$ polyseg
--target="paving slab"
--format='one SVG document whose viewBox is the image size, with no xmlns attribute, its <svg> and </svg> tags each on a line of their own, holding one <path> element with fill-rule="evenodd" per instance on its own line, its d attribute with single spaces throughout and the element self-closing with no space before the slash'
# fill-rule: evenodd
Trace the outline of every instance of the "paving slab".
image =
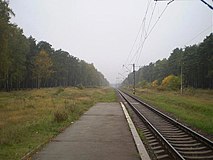
<svg viewBox="0 0 213 160">
<path fill-rule="evenodd" d="M 140 160 L 136 147 L 123 112 L 119 103 L 99 103 L 89 109 L 81 118 L 69 127 L 62 133 L 60 134 L 43 148 L 40 152 L 36 153 L 32 158 L 34 160 Z"/>
</svg>

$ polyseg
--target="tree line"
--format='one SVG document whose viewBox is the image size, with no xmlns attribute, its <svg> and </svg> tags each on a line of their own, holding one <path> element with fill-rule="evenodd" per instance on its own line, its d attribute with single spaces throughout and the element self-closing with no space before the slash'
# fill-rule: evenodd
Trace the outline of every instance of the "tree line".
<svg viewBox="0 0 213 160">
<path fill-rule="evenodd" d="M 200 88 L 207 89 L 207 88 L 212 89 L 213 87 L 213 35 L 212 33 L 204 39 L 200 44 L 196 44 L 191 46 L 187 46 L 184 48 L 178 48 L 174 49 L 168 59 L 164 59 L 156 61 L 155 63 L 151 63 L 140 68 L 136 73 L 136 83 L 139 85 L 143 85 L 154 82 L 155 83 L 161 84 L 163 79 L 170 75 L 176 76 L 180 78 L 182 75 L 183 82 L 183 86 L 186 87 Z M 127 78 L 123 82 L 123 84 L 133 84 L 133 73 L 130 73 Z"/>
<path fill-rule="evenodd" d="M 108 81 L 104 78 L 103 74 L 96 70 L 93 64 L 89 64 L 84 61 L 77 58 L 71 55 L 67 52 L 60 49 L 56 50 L 47 42 L 43 41 L 37 42 L 36 39 L 31 36 L 27 38 L 23 33 L 23 30 L 15 24 L 10 22 L 11 16 L 16 16 L 10 8 L 7 1 L 0 0 L 0 90 L 9 90 L 25 88 L 55 87 L 58 86 L 102 86 L 109 85 Z"/>
</svg>

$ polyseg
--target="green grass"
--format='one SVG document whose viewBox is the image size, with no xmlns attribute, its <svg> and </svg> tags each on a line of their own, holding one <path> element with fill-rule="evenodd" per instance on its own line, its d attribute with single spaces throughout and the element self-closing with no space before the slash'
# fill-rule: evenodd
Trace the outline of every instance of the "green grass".
<svg viewBox="0 0 213 160">
<path fill-rule="evenodd" d="M 143 141 L 145 141 L 145 137 L 143 131 L 139 128 L 137 128 L 137 131 L 140 137 Z"/>
<path fill-rule="evenodd" d="M 191 126 L 211 135 L 213 135 L 213 91 L 211 90 L 194 90 L 193 92 L 189 91 L 185 91 L 183 95 L 177 92 L 167 91 L 160 91 L 148 89 L 137 89 L 137 95 L 143 99 L 143 100 L 152 105 L 153 105 L 161 110 L 165 111 L 173 115 L 173 116 Z"/>
<path fill-rule="evenodd" d="M 19 159 L 29 152 L 36 148 L 38 146 L 49 141 L 53 137 L 59 133 L 66 127 L 76 120 L 86 111 L 93 105 L 98 102 L 111 102 L 116 101 L 116 97 L 113 89 L 109 88 L 86 88 L 82 89 L 74 88 L 49 88 L 47 89 L 38 89 L 22 91 L 4 92 L 0 92 L 0 159 L 14 160 Z M 55 117 L 59 112 L 59 118 Z"/>
</svg>

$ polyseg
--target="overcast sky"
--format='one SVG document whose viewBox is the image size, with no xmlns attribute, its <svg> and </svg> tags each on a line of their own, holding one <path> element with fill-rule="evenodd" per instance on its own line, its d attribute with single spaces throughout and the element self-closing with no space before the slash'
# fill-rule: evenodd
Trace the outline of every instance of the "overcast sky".
<svg viewBox="0 0 213 160">
<path fill-rule="evenodd" d="M 128 73 L 125 68 L 131 69 L 130 64 L 134 63 L 138 66 L 142 66 L 163 58 L 168 58 L 173 49 L 200 42 L 213 31 L 213 11 L 199 0 L 176 0 L 168 5 L 165 11 L 148 37 L 145 42 L 142 52 L 136 52 L 141 43 L 138 41 L 144 39 L 140 34 L 131 53 L 130 52 L 135 40 L 143 19 L 145 15 L 147 6 L 150 2 L 146 16 L 145 25 L 145 29 L 142 27 L 141 33 L 149 32 L 148 25 L 150 20 L 150 30 L 158 19 L 168 2 L 157 2 L 156 5 L 154 0 L 10 0 L 10 6 L 17 15 L 11 20 L 25 30 L 24 33 L 27 37 L 31 35 L 38 41 L 47 41 L 56 49 L 62 49 L 69 52 L 72 55 L 84 60 L 89 63 L 93 63 L 98 70 L 104 74 L 111 83 L 115 83 L 116 78 L 122 79 L 121 73 L 125 77 Z M 212 5 L 212 0 L 205 0 L 210 4 Z M 125 63 L 126 67 L 122 67 Z"/>
</svg>

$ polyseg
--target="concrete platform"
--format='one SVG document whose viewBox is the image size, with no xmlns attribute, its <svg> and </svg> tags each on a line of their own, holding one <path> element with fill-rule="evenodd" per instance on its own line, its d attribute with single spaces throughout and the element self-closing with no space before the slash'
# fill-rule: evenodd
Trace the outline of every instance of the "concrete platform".
<svg viewBox="0 0 213 160">
<path fill-rule="evenodd" d="M 123 112 L 121 107 L 119 103 L 99 103 L 94 106 L 88 111 L 77 121 L 72 125 L 66 129 L 63 133 L 59 134 L 55 139 L 48 144 L 39 152 L 32 157 L 33 160 L 140 160 L 136 147 Z"/>
</svg>

